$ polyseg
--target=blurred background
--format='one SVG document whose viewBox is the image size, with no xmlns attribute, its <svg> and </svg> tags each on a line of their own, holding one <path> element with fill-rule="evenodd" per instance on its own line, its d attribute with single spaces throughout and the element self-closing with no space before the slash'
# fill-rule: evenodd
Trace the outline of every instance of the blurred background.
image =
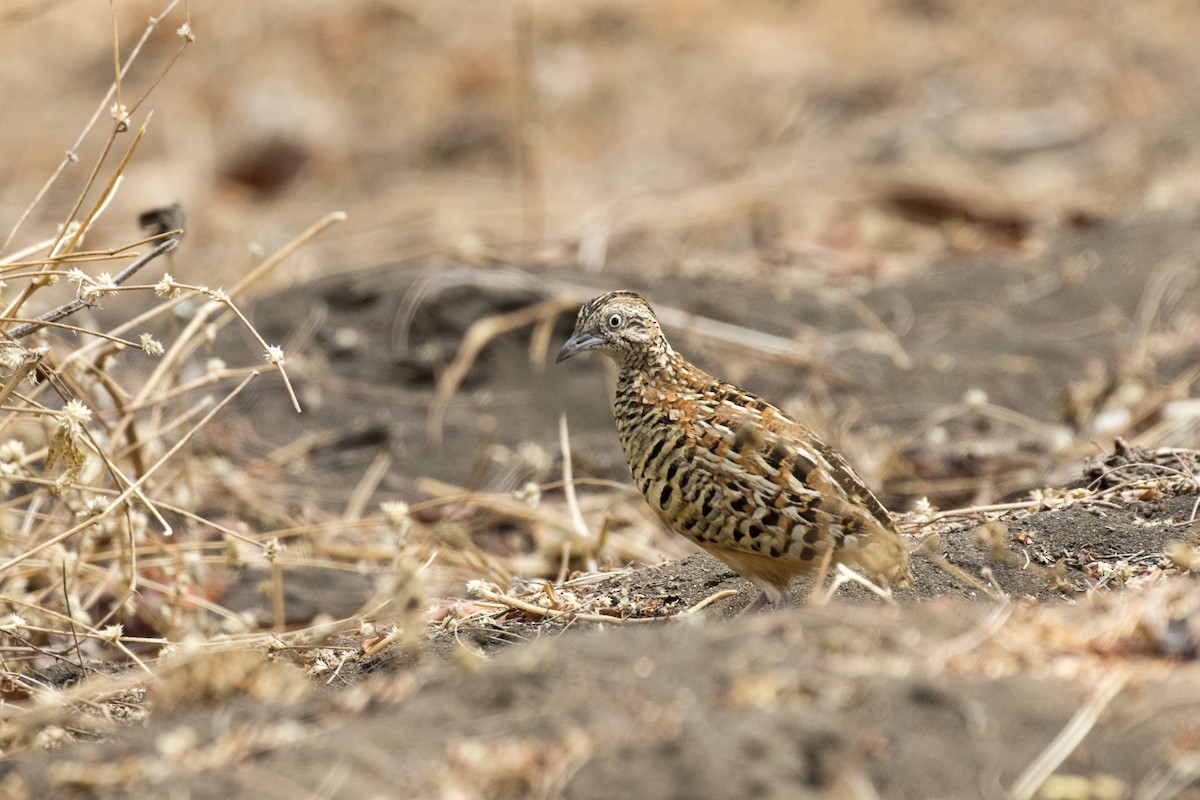
<svg viewBox="0 0 1200 800">
<path fill-rule="evenodd" d="M 225 285 L 328 211 L 349 214 L 273 274 L 274 290 L 296 287 L 283 305 L 259 304 L 254 319 L 299 358 L 324 346 L 328 374 L 414 388 L 412 397 L 355 395 L 348 410 L 310 373 L 308 411 L 359 430 L 382 426 L 394 452 L 418 461 L 408 471 L 466 482 L 473 450 L 425 461 L 424 410 L 471 322 L 553 294 L 575 300 L 621 285 L 641 289 L 666 313 L 675 344 L 701 365 L 769 397 L 830 435 L 899 508 L 924 495 L 944 502 L 995 501 L 1064 475 L 1119 434 L 1158 444 L 1195 445 L 1190 370 L 1200 337 L 1194 306 L 1200 110 L 1200 7 L 1191 2 L 953 2 L 925 0 L 702 2 L 696 0 L 543 2 L 215 1 L 172 7 L 126 80 L 125 95 L 138 97 L 171 62 L 182 41 L 174 32 L 190 14 L 194 39 L 147 101 L 155 114 L 121 191 L 88 242 L 98 248 L 131 240 L 140 211 L 179 200 L 189 220 L 177 270 Z M 0 218 L 11 227 L 64 155 L 113 77 L 110 8 L 102 2 L 40 0 L 8 3 L 0 14 L 7 124 L 0 132 Z M 447 411 L 448 444 L 479 440 L 478 412 L 491 413 L 488 436 L 514 448 L 528 439 L 555 450 L 557 410 L 571 407 L 587 472 L 620 479 L 623 472 L 603 401 L 604 366 L 583 363 L 546 380 L 525 362 L 529 330 L 517 329 L 510 350 L 484 348 L 464 383 L 478 391 Z M 461 268 L 534 277 L 499 301 L 460 294 L 422 296 L 433 318 L 421 318 L 409 301 L 415 276 Z M 93 136 L 29 218 L 10 250 L 64 218 L 103 137 Z M 121 52 L 127 53 L 165 2 L 117 2 Z M 389 355 L 350 366 L 349 343 L 384 331 Z M 296 330 L 314 305 L 331 314 L 310 325 L 339 333 L 304 337 Z M 345 298 L 364 294 L 387 301 L 377 317 Z M 736 325 L 736 335 L 704 329 L 698 318 Z M 570 331 L 565 312 L 543 346 Z M 273 441 L 295 439 L 298 424 L 287 422 Z M 391 489 L 402 494 L 414 486 L 393 475 Z M 408 423 L 383 406 L 408 406 Z"/>
<path fill-rule="evenodd" d="M 149 100 L 156 116 L 107 225 L 117 227 L 147 207 L 179 200 L 188 211 L 192 258 L 209 270 L 235 270 L 247 243 L 278 244 L 314 216 L 335 208 L 349 212 L 349 222 L 322 241 L 312 272 L 361 268 L 455 248 L 469 255 L 526 246 L 530 256 L 675 274 L 719 273 L 779 281 L 893 279 L 951 251 L 1006 245 L 1030 249 L 1056 228 L 1101 218 L 1193 206 L 1200 191 L 1196 30 L 1200 9 L 1190 1 L 949 3 L 935 0 L 705 2 L 696 0 L 454 3 L 351 0 L 303 2 L 215 0 L 191 7 L 195 40 Z M 83 0 L 13 1 L 0 12 L 6 110 L 0 213 L 11 221 L 29 202 L 76 135 L 112 78 L 110 5 Z M 174 54 L 186 6 L 179 4 L 148 42 L 125 93 L 141 94 Z M 115 4 L 125 54 L 165 3 L 127 1 Z M 29 224 L 59 220 L 72 191 L 65 184 L 39 206 Z"/>
</svg>

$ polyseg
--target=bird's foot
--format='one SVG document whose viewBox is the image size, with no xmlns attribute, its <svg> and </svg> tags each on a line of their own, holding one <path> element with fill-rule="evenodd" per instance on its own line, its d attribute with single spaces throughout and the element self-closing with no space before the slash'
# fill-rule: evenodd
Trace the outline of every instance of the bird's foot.
<svg viewBox="0 0 1200 800">
<path fill-rule="evenodd" d="M 792 600 L 790 594 L 785 591 L 780 595 L 776 596 L 766 591 L 761 591 L 758 597 L 737 614 L 738 617 L 751 615 L 759 612 L 766 608 L 773 606 L 775 611 L 785 610 L 791 608 L 792 604 Z"/>
<path fill-rule="evenodd" d="M 739 617 L 748 616 L 758 612 L 770 604 L 770 599 L 766 591 L 762 591 L 756 599 L 749 604 L 741 611 L 736 615 Z"/>
</svg>

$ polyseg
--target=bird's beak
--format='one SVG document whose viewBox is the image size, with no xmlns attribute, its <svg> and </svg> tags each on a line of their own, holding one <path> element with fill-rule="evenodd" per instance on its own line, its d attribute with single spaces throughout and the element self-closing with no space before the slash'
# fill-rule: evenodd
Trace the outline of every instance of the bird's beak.
<svg viewBox="0 0 1200 800">
<path fill-rule="evenodd" d="M 593 334 L 581 334 L 577 333 L 569 338 L 563 345 L 556 358 L 556 363 L 561 362 L 573 356 L 591 349 L 604 342 L 603 338 Z"/>
</svg>

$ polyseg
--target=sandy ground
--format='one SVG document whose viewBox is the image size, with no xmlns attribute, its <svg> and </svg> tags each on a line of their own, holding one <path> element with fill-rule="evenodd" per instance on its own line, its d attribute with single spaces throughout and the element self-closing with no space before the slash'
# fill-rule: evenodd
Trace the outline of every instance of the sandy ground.
<svg viewBox="0 0 1200 800">
<path fill-rule="evenodd" d="M 354 621 L 290 644 L 190 651 L 154 663 L 155 679 L 99 663 L 41 665 L 38 677 L 63 697 L 40 705 L 3 689 L 23 715 L 3 732 L 24 744 L 0 760 L 0 797 L 603 797 L 1038 798 L 1045 800 L 1200 798 L 1200 590 L 1195 583 L 1196 450 L 1197 256 L 1200 250 L 1197 5 L 1163 0 L 1141 4 L 873 2 L 633 3 L 363 3 L 216 2 L 191 8 L 196 37 L 155 95 L 153 126 L 92 243 L 110 246 L 133 237 L 139 211 L 180 199 L 190 224 L 170 269 L 216 283 L 237 280 L 257 246 L 271 250 L 332 209 L 350 218 L 310 245 L 246 305 L 257 330 L 285 347 L 304 413 L 291 412 L 277 380 L 260 380 L 204 433 L 201 452 L 238 470 L 207 485 L 201 513 L 263 534 L 319 520 L 323 533 L 292 535 L 282 579 L 290 628 L 329 618 Z M 778 402 L 837 444 L 905 521 L 917 584 L 887 602 L 852 584 L 821 604 L 803 583 L 790 610 L 737 619 L 753 592 L 720 564 L 661 532 L 630 490 L 607 407 L 612 376 L 600 358 L 550 365 L 578 300 L 617 286 L 642 290 L 661 312 L 674 344 L 703 367 Z M 6 101 L 23 121 L 4 130 L 0 216 L 15 221 L 74 138 L 111 76 L 108 7 L 63 2 L 2 11 Z M 395 546 L 354 527 L 348 508 L 443 500 L 414 514 L 413 564 L 438 551 L 428 570 L 391 569 Z M 565 411 L 586 524 L 610 532 L 605 547 L 564 552 L 558 418 Z M 262 560 L 214 575 L 212 599 L 269 627 L 273 617 Z M 149 43 L 130 86 L 146 87 L 178 47 L 179 8 Z M 71 169 L 27 219 L 27 232 L 51 230 L 79 188 Z M 450 393 L 446 383 L 478 322 L 529 315 L 482 346 Z M 125 51 L 159 5 L 117 3 Z M 202 355 L 242 365 L 260 357 L 244 340 L 223 335 Z M 531 480 L 545 486 L 537 514 L 511 497 Z M 124 319 L 137 299 L 107 301 L 98 319 Z M 374 652 L 395 618 L 406 635 Z M 408 598 L 379 613 L 379 593 Z"/>
</svg>

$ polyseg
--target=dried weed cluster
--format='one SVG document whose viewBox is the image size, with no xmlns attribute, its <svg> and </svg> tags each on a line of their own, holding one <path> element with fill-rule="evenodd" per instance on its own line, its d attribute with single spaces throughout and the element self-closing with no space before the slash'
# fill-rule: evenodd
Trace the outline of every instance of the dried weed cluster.
<svg viewBox="0 0 1200 800">
<path fill-rule="evenodd" d="M 567 569 L 596 568 L 596 548 L 624 561 L 657 559 L 656 532 L 626 494 L 543 499 L 558 483 L 527 483 L 511 494 L 482 494 L 427 483 L 424 503 L 388 502 L 371 515 L 368 502 L 391 462 L 385 457 L 367 472 L 344 513 L 304 518 L 263 498 L 253 489 L 258 476 L 222 454 L 237 447 L 197 447 L 197 435 L 252 381 L 276 372 L 298 412 L 281 346 L 264 340 L 237 304 L 252 286 L 343 215 L 331 213 L 255 265 L 229 290 L 188 281 L 183 212 L 176 206 L 147 211 L 139 221 L 147 235 L 112 249 L 86 249 L 87 238 L 114 198 L 152 123 L 145 102 L 196 37 L 180 0 L 170 0 L 130 51 L 122 53 L 114 23 L 114 81 L 66 156 L 0 243 L 3 313 L 0 329 L 0 750 L 45 746 L 104 731 L 112 721 L 141 718 L 149 701 L 160 707 L 225 698 L 239 692 L 278 700 L 298 697 L 295 665 L 331 683 L 347 664 L 397 641 L 414 642 L 424 630 L 425 576 L 433 565 L 441 579 L 461 584 L 482 575 L 505 586 L 517 575 L 566 575 Z M 327 613 L 293 615 L 284 582 L 288 574 L 307 569 L 367 575 L 375 598 L 337 620 Z M 266 616 L 227 604 L 227 589 L 244 568 L 259 576 L 270 610 Z M 257 346 L 238 367 L 210 355 L 213 343 L 229 326 L 240 326 Z M 64 190 L 75 198 L 55 230 L 34 232 L 30 221 Z M 179 45 L 163 62 L 146 67 L 137 57 L 150 37 L 173 37 Z M 508 454 L 539 480 L 549 477 L 550 455 L 527 450 Z M 144 94 L 131 101 L 121 90 L 131 69 L 157 71 Z M 77 150 L 101 138 L 99 157 L 79 175 Z M 608 520 L 598 542 L 582 526 L 583 514 Z M 278 466 L 290 458 L 285 448 L 268 459 Z M 353 647 L 334 642 L 335 635 L 353 636 Z"/>
<path fill-rule="evenodd" d="M 147 663 L 171 643 L 248 630 L 245 620 L 209 601 L 211 566 L 239 558 L 269 558 L 272 549 L 264 539 L 194 513 L 221 484 L 222 465 L 213 457 L 192 452 L 194 438 L 253 378 L 274 372 L 289 387 L 281 348 L 263 340 L 239 308 L 236 299 L 300 245 L 340 217 L 332 214 L 257 266 L 228 291 L 174 278 L 163 265 L 186 272 L 186 257 L 175 258 L 183 233 L 183 214 L 177 207 L 148 212 L 141 221 L 147 236 L 109 249 L 86 249 L 89 234 L 122 185 L 124 174 L 152 124 L 145 101 L 195 37 L 176 0 L 154 17 L 131 51 L 122 54 L 114 22 L 114 82 L 64 159 L 0 242 L 3 314 L 0 318 L 0 689 L 0 748 L 29 743 L 48 745 L 69 734 L 63 726 L 46 726 L 47 713 L 67 707 L 94 717 L 113 718 L 139 714 L 142 690 L 135 682 L 69 699 L 58 690 L 113 660 L 152 672 Z M 145 67 L 148 89 L 135 100 L 123 95 L 122 85 L 147 39 L 174 35 L 179 45 L 163 62 Z M 204 356 L 206 347 L 230 324 L 242 326 L 262 350 L 245 354 L 248 366 L 234 368 Z M 76 197 L 55 231 L 31 231 L 33 211 L 63 193 Z M 103 139 L 98 158 L 80 174 L 77 151 L 95 138 Z M 152 263 L 158 274 L 147 282 L 140 277 Z"/>
</svg>

